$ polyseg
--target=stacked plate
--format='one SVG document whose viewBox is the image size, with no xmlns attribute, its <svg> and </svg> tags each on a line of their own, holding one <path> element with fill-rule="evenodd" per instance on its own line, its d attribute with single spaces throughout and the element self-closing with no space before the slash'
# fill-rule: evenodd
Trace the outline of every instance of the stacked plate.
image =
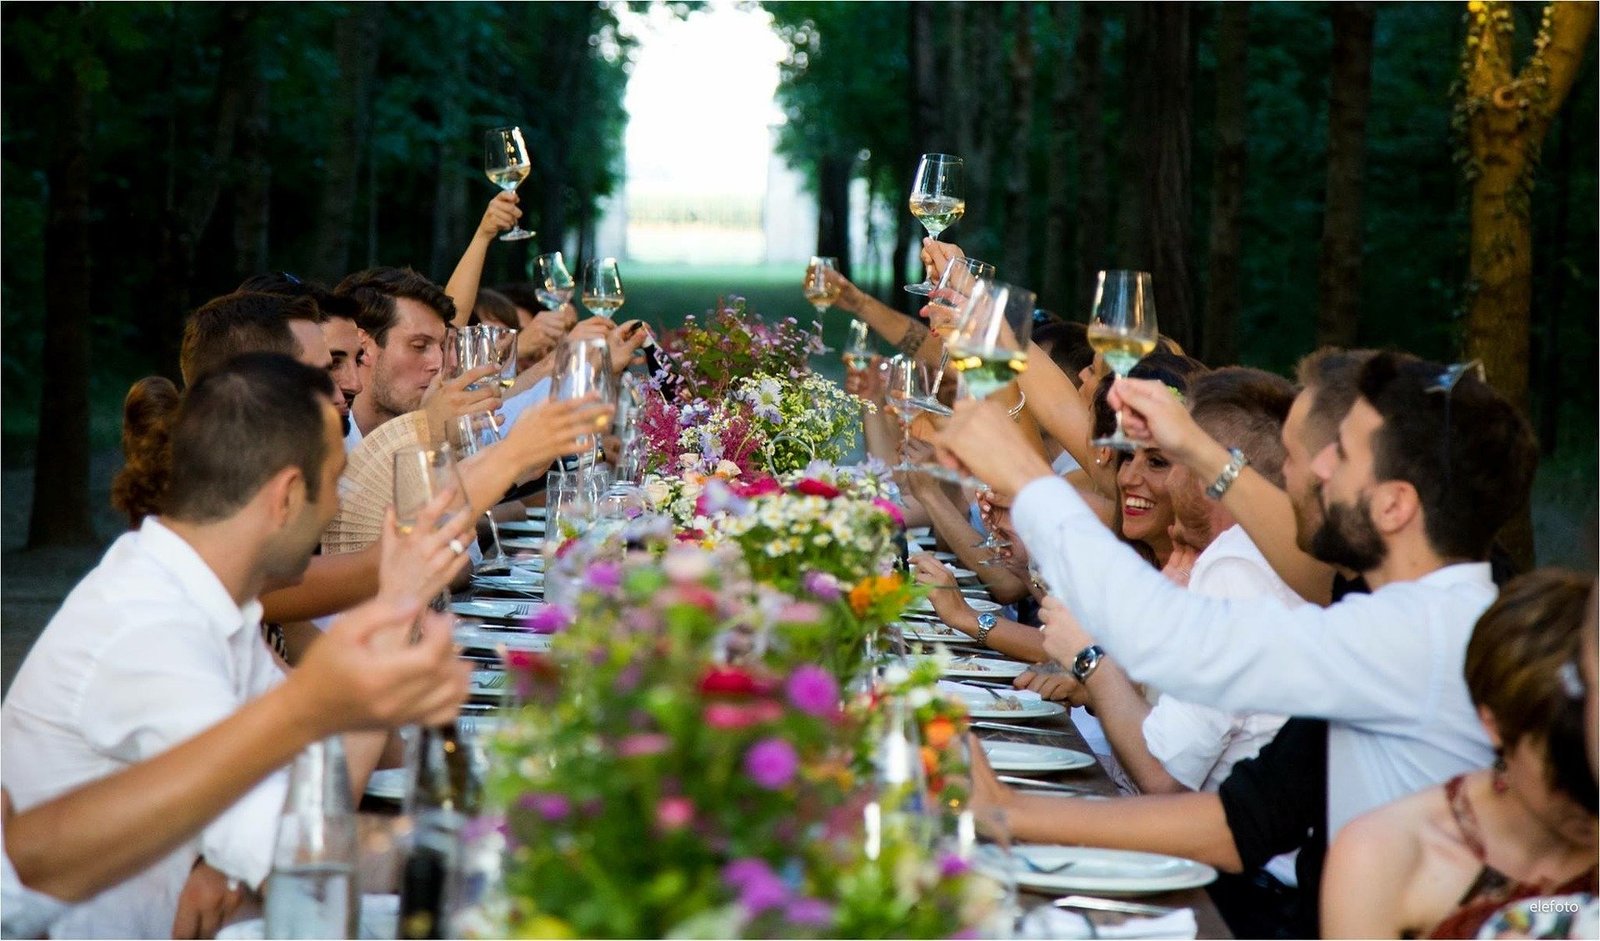
<svg viewBox="0 0 1600 941">
<path fill-rule="evenodd" d="M 983 747 L 990 764 L 996 772 L 1023 774 L 1041 774 L 1075 770 L 1094 766 L 1098 763 L 1093 756 L 1079 751 L 1031 743 L 992 741 L 985 740 Z"/>
<path fill-rule="evenodd" d="M 551 649 L 551 635 L 533 633 L 525 630 L 511 629 L 498 629 L 488 625 L 463 623 L 455 627 L 454 638 L 456 643 L 466 650 L 494 651 L 502 648 L 513 651 L 543 652 Z"/>
<path fill-rule="evenodd" d="M 969 685 L 943 679 L 938 685 L 940 693 L 949 696 L 958 696 L 966 703 L 971 718 L 1018 721 L 1056 716 L 1066 712 L 1066 707 L 1059 703 L 1042 700 L 1037 693 L 1024 690 L 1003 690 Z"/>
<path fill-rule="evenodd" d="M 961 656 L 948 661 L 943 674 L 948 677 L 1005 680 L 1014 678 L 1027 670 L 1029 665 L 1017 661 L 973 656 Z"/>
<path fill-rule="evenodd" d="M 544 606 L 540 603 L 491 600 L 472 600 L 451 603 L 451 613 L 468 617 L 507 621 L 519 621 L 535 615 Z"/>
<path fill-rule="evenodd" d="M 1136 895 L 1168 892 L 1204 886 L 1217 879 L 1216 869 L 1198 862 L 1160 854 L 1088 847 L 1029 844 L 1018 844 L 1012 848 L 1009 868 L 1019 886 L 1047 893 L 1079 892 L 1103 895 Z M 986 847 L 979 859 L 978 868 L 999 875 L 1006 867 L 1004 854 L 997 849 Z"/>
</svg>

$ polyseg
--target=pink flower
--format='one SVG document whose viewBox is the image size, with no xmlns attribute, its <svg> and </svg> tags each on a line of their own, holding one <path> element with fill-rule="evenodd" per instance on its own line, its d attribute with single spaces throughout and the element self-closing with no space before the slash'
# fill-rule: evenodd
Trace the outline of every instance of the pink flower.
<svg viewBox="0 0 1600 941">
<path fill-rule="evenodd" d="M 799 760 L 793 746 L 782 738 L 772 737 L 763 740 L 752 746 L 745 756 L 744 771 L 759 786 L 768 790 L 778 790 L 787 786 L 793 779 L 798 770 Z"/>
<path fill-rule="evenodd" d="M 782 706 L 770 700 L 760 700 L 746 705 L 737 705 L 725 702 L 710 703 L 705 707 L 704 716 L 707 724 L 716 729 L 740 729 L 779 719 L 782 715 Z"/>
<path fill-rule="evenodd" d="M 811 478 L 804 478 L 793 487 L 795 492 L 803 495 L 816 496 L 831 499 L 838 497 L 841 493 L 839 489 L 827 483 Z"/>
<path fill-rule="evenodd" d="M 584 580 L 587 587 L 600 591 L 609 593 L 619 588 L 621 583 L 621 566 L 614 562 L 606 561 L 596 561 L 590 565 L 584 574 Z"/>
<path fill-rule="evenodd" d="M 796 925 L 819 926 L 831 923 L 834 916 L 834 907 L 821 899 L 802 897 L 790 901 L 785 908 L 784 917 L 788 923 Z"/>
<path fill-rule="evenodd" d="M 522 795 L 518 800 L 519 806 L 535 813 L 547 822 L 556 822 L 571 814 L 571 801 L 562 794 L 534 792 Z"/>
<path fill-rule="evenodd" d="M 739 891 L 741 906 L 748 916 L 754 917 L 770 909 L 784 904 L 788 899 L 788 890 L 782 881 L 765 861 L 757 858 L 744 858 L 732 861 L 723 870 L 723 879 L 726 884 Z"/>
<path fill-rule="evenodd" d="M 659 801 L 656 810 L 656 823 L 662 829 L 668 831 L 676 830 L 688 825 L 693 820 L 695 811 L 693 803 L 686 797 L 665 797 Z"/>
<path fill-rule="evenodd" d="M 536 634 L 553 634 L 564 630 L 571 622 L 570 614 L 561 606 L 552 604 L 546 604 L 523 624 Z"/>
<path fill-rule="evenodd" d="M 827 716 L 837 712 L 839 705 L 838 687 L 833 677 L 825 669 L 812 665 L 804 665 L 797 668 L 790 676 L 786 688 L 789 701 L 795 708 L 814 716 Z"/>
<path fill-rule="evenodd" d="M 803 576 L 802 583 L 806 591 L 812 595 L 824 601 L 830 601 L 837 600 L 842 594 L 838 579 L 830 573 L 818 571 L 812 571 Z"/>
<path fill-rule="evenodd" d="M 895 522 L 898 527 L 905 528 L 905 519 L 903 514 L 899 507 L 892 502 L 882 498 L 875 498 L 872 502 L 874 506 L 886 513 Z"/>
<path fill-rule="evenodd" d="M 736 494 L 741 498 L 748 499 L 781 493 L 783 489 L 776 479 L 770 476 L 764 476 L 747 481 L 735 483 L 733 487 Z"/>
<path fill-rule="evenodd" d="M 670 744 L 670 739 L 665 735 L 657 733 L 639 733 L 626 736 L 617 743 L 617 753 L 619 757 L 628 758 L 658 754 L 666 750 Z"/>
</svg>

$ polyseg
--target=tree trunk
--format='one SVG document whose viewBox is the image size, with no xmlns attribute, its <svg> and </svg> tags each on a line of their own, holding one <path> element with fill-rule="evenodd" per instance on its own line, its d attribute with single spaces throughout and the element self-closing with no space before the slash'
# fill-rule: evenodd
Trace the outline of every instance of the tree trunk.
<svg viewBox="0 0 1600 941">
<path fill-rule="evenodd" d="M 1191 40 L 1192 8 L 1184 4 L 1149 4 L 1148 13 L 1151 59 L 1154 75 L 1151 92 L 1151 124 L 1146 136 L 1152 146 L 1148 155 L 1151 188 L 1144 205 L 1154 292 L 1161 331 L 1179 342 L 1186 349 L 1192 348 L 1196 339 L 1192 314 L 1192 271 L 1189 238 L 1192 209 L 1191 172 L 1191 134 L 1193 46 Z"/>
<path fill-rule="evenodd" d="M 1052 72 L 1047 160 L 1044 185 L 1046 210 L 1042 246 L 1040 306 L 1069 316 L 1072 309 L 1072 254 L 1069 242 L 1071 218 L 1071 189 L 1068 184 L 1072 141 L 1071 106 L 1073 89 L 1071 68 L 1054 68 Z M 1051 30 L 1061 42 L 1069 34 L 1071 5 L 1055 4 L 1050 8 Z"/>
<path fill-rule="evenodd" d="M 88 398 L 91 294 L 89 259 L 91 121 L 90 100 L 84 77 L 92 71 L 83 62 L 60 65 L 57 81 L 60 98 L 47 172 L 48 185 L 44 252 L 45 318 L 40 380 L 39 442 L 35 452 L 34 488 L 28 539 L 30 547 L 92 543 L 95 537 L 88 510 L 90 409 Z"/>
<path fill-rule="evenodd" d="M 850 277 L 849 212 L 849 187 L 853 162 L 850 157 L 828 156 L 823 159 L 819 171 L 818 255 L 836 257 L 839 269 L 846 277 Z"/>
<path fill-rule="evenodd" d="M 266 154 L 270 132 L 270 91 L 257 61 L 240 126 L 238 150 L 239 179 L 234 189 L 234 222 L 235 274 L 241 279 L 267 270 L 269 254 L 271 163 Z"/>
<path fill-rule="evenodd" d="M 1535 338 L 1534 359 L 1538 362 L 1537 417 L 1536 427 L 1543 455 L 1553 455 L 1559 443 L 1563 397 L 1561 396 L 1563 351 L 1561 343 L 1561 324 L 1567 301 L 1568 287 L 1572 280 L 1570 271 L 1561 253 L 1568 240 L 1571 197 L 1572 135 L 1571 109 L 1562 111 L 1555 131 L 1556 147 L 1550 167 L 1551 190 L 1561 196 L 1552 207 L 1548 236 L 1543 241 L 1552 251 L 1534 259 L 1539 269 L 1537 282 L 1544 286 L 1540 332 Z"/>
<path fill-rule="evenodd" d="M 1359 333 L 1363 244 L 1363 212 L 1365 134 L 1370 92 L 1375 8 L 1371 2 L 1343 2 L 1328 5 L 1332 28 L 1332 47 L 1324 221 L 1318 279 L 1319 295 L 1316 335 L 1318 345 L 1354 346 Z"/>
<path fill-rule="evenodd" d="M 1216 50 L 1217 61 L 1215 127 L 1216 145 L 1213 176 L 1206 306 L 1201 359 L 1218 367 L 1238 362 L 1236 330 L 1240 301 L 1241 230 L 1240 225 L 1246 158 L 1247 103 L 1246 97 L 1249 3 L 1241 2 L 1220 6 Z"/>
<path fill-rule="evenodd" d="M 1112 183 L 1107 177 L 1102 89 L 1102 54 L 1105 8 L 1101 3 L 1082 4 L 1079 31 L 1073 55 L 1072 82 L 1076 89 L 1078 185 L 1073 253 L 1076 267 L 1070 302 L 1075 316 L 1084 315 L 1089 310 L 1097 271 L 1109 266 L 1111 230 L 1109 215 L 1108 188 Z"/>
<path fill-rule="evenodd" d="M 1153 85 L 1155 73 L 1161 68 L 1153 60 L 1149 5 L 1143 1 L 1119 4 L 1125 19 L 1122 56 L 1122 89 L 1120 165 L 1117 169 L 1118 191 L 1114 264 L 1103 266 L 1150 271 L 1148 220 L 1144 205 L 1153 196 L 1149 191 L 1153 178 L 1149 157 L 1153 144 Z"/>
<path fill-rule="evenodd" d="M 454 96 L 458 89 L 465 88 L 469 80 L 468 39 L 457 26 L 461 20 L 452 16 L 445 21 L 448 32 L 446 38 L 447 73 L 437 91 L 436 105 L 440 122 L 439 141 L 435 162 L 436 172 L 429 273 L 442 284 L 448 279 L 482 212 L 468 212 L 468 181 L 460 162 L 461 142 L 472 138 L 466 122 L 467 109 Z M 486 266 L 481 284 L 487 286 L 493 281 Z M 530 219 L 526 228 L 534 225 Z M 494 253 L 501 258 L 506 253 Z"/>
<path fill-rule="evenodd" d="M 331 133 L 322 178 L 322 190 L 313 242 L 313 275 L 334 282 L 349 270 L 361 160 L 367 150 L 371 92 L 384 13 L 382 2 L 358 5 L 337 22 L 335 43 L 339 71 L 333 86 Z"/>
<path fill-rule="evenodd" d="M 1001 18 L 1005 11 L 1001 3 L 983 3 L 969 9 L 969 17 L 973 22 L 970 50 L 977 96 L 975 122 L 972 129 L 973 141 L 969 149 L 959 153 L 965 160 L 965 184 L 967 191 L 966 218 L 979 220 L 999 218 L 992 196 L 996 165 L 995 152 L 1001 121 L 985 119 L 996 99 L 992 96 L 1004 85 Z M 975 237 L 982 230 L 968 225 L 967 239 L 959 231 L 943 240 L 966 241 L 980 257 L 994 247 Z"/>
<path fill-rule="evenodd" d="M 1035 60 L 1032 4 L 1020 4 L 1014 8 L 1016 15 L 1009 69 L 1011 138 L 1008 149 L 1004 207 L 1001 216 L 1004 232 L 1002 255 L 1008 268 L 1021 283 L 1036 283 L 1030 264 L 1033 191 L 1030 185 L 1033 121 Z"/>
</svg>

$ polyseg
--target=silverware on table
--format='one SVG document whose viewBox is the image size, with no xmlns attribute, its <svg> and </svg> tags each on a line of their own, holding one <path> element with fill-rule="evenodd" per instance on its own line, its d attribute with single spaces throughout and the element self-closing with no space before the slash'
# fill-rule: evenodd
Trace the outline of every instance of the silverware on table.
<svg viewBox="0 0 1600 941">
<path fill-rule="evenodd" d="M 1084 796 L 1097 796 L 1099 792 L 1086 787 L 1003 774 L 998 774 L 996 777 L 999 782 L 1014 786 L 1030 788 Z"/>
<path fill-rule="evenodd" d="M 1072 895 L 1053 900 L 1051 904 L 1056 908 L 1080 909 L 1152 916 L 1164 916 L 1176 911 L 1176 908 L 1086 896 Z"/>
<path fill-rule="evenodd" d="M 1062 730 L 1039 727 L 1033 727 L 990 721 L 975 721 L 970 724 L 972 728 L 979 729 L 1064 737 L 1072 737 L 1072 733 Z"/>
</svg>

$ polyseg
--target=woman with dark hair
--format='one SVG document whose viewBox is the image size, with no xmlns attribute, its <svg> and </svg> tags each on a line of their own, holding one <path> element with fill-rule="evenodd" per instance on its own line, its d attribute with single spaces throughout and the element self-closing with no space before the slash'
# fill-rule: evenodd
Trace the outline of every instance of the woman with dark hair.
<svg viewBox="0 0 1600 941">
<path fill-rule="evenodd" d="M 1498 756 L 1494 767 L 1458 776 L 1442 784 L 1369 812 L 1344 828 L 1329 850 L 1323 885 L 1323 936 L 1470 938 L 1503 906 L 1528 897 L 1597 892 L 1597 784 L 1587 756 L 1583 688 L 1571 678 L 1580 656 L 1583 625 L 1594 586 L 1593 576 L 1543 569 L 1512 581 L 1478 622 L 1468 646 L 1464 671 L 1467 687 Z"/>
</svg>

